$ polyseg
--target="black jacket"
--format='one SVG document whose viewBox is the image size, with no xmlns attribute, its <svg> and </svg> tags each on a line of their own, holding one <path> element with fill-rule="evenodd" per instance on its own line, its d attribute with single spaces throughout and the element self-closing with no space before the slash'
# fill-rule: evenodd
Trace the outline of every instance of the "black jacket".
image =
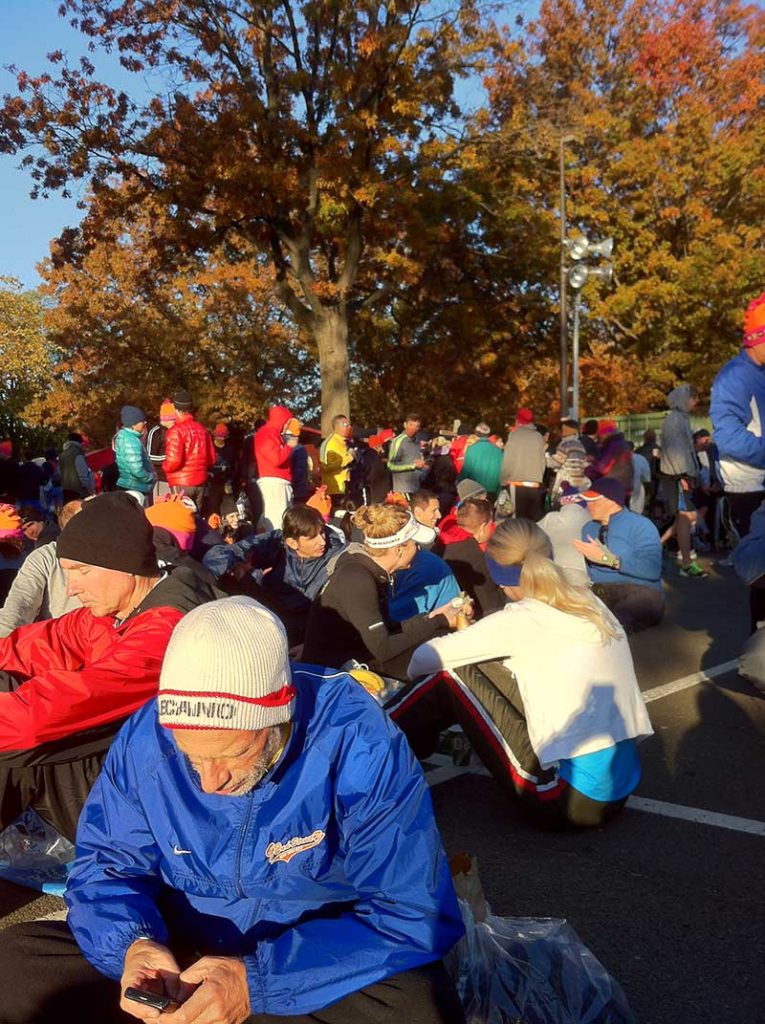
<svg viewBox="0 0 765 1024">
<path fill-rule="evenodd" d="M 440 539 L 436 541 L 433 551 L 447 562 L 461 587 L 474 601 L 476 620 L 501 609 L 507 604 L 503 593 L 490 577 L 483 552 L 480 546 L 473 536 L 468 535 L 447 543 Z M 459 531 L 466 535 L 468 531 Z M 457 527 L 455 533 L 461 528 Z"/>
<path fill-rule="evenodd" d="M 313 605 L 308 623 L 302 660 L 317 665 L 339 668 L 352 658 L 373 670 L 394 678 L 407 679 L 406 671 L 413 649 L 433 637 L 448 632 L 448 622 L 442 614 L 430 619 L 428 614 L 417 615 L 399 625 L 392 623 L 387 614 L 387 589 L 390 577 L 376 562 L 362 551 L 349 549 L 337 558 L 326 586 Z"/>
</svg>

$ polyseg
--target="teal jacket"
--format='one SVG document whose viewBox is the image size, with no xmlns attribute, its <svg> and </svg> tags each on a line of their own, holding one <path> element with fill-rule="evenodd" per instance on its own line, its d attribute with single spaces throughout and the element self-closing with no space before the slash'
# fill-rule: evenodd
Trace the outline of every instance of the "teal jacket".
<svg viewBox="0 0 765 1024">
<path fill-rule="evenodd" d="M 496 495 L 500 486 L 501 469 L 503 460 L 503 451 L 487 439 L 480 439 L 467 448 L 462 469 L 459 480 L 470 479 L 475 481 L 485 488 L 489 494 Z"/>
<path fill-rule="evenodd" d="M 134 430 L 124 427 L 117 433 L 115 448 L 116 460 L 119 471 L 117 486 L 124 489 L 135 490 L 145 494 L 150 493 L 154 485 L 156 477 L 147 452 L 143 445 L 139 436 Z"/>
</svg>

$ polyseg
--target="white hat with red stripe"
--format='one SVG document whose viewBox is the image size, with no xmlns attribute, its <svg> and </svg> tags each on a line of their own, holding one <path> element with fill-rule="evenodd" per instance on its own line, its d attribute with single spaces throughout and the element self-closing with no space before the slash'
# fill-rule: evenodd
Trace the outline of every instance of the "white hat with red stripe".
<svg viewBox="0 0 765 1024">
<path fill-rule="evenodd" d="M 236 596 L 207 603 L 192 610 L 175 627 L 166 651 L 160 676 L 158 706 L 160 724 L 171 729 L 210 729 L 257 730 L 271 727 L 290 720 L 294 709 L 296 691 L 291 683 L 287 637 L 283 625 L 272 612 L 251 598 Z"/>
</svg>

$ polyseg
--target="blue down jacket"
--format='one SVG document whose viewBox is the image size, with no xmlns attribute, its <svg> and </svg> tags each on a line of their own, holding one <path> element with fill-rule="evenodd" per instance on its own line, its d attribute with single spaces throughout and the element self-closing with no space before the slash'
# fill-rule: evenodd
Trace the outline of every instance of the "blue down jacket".
<svg viewBox="0 0 765 1024">
<path fill-rule="evenodd" d="M 171 732 L 158 725 L 156 699 L 145 706 L 120 730 L 81 817 L 77 837 L 77 858 L 67 886 L 68 922 L 85 957 L 106 976 L 120 978 L 127 947 L 140 935 L 171 945 L 179 935 L 184 946 L 206 954 L 242 956 L 246 963 L 252 1014 L 300 1015 L 314 1012 L 371 983 L 441 958 L 463 934 L 460 916 L 425 779 L 404 737 L 363 689 L 347 675 L 309 666 L 293 667 L 297 699 L 291 735 L 279 760 L 260 784 L 243 797 L 203 794 L 185 757 L 177 750 Z"/>
</svg>

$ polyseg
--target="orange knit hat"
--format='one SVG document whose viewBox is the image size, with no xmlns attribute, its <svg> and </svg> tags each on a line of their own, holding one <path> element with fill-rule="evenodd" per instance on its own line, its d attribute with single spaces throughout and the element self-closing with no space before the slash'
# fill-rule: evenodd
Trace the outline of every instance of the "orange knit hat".
<svg viewBox="0 0 765 1024">
<path fill-rule="evenodd" d="M 22 528 L 22 521 L 14 506 L 4 503 L 0 505 L 0 541 L 5 541 L 22 540 L 24 536 Z"/>
<path fill-rule="evenodd" d="M 282 433 L 294 436 L 299 436 L 301 429 L 301 425 L 298 419 L 292 416 L 286 423 L 282 429 Z"/>
<path fill-rule="evenodd" d="M 327 493 L 327 489 L 325 485 L 321 485 L 316 490 L 312 497 L 306 503 L 307 506 L 318 510 L 325 520 L 331 515 L 331 500 Z"/>
<path fill-rule="evenodd" d="M 213 431 L 213 436 L 220 438 L 229 438 L 229 429 L 227 425 L 222 422 L 218 422 Z"/>
<path fill-rule="evenodd" d="M 150 507 L 145 510 L 146 517 L 154 527 L 161 527 L 168 530 L 176 537 L 182 549 L 187 550 L 191 545 L 196 528 L 196 522 L 193 512 L 184 501 L 182 495 L 172 494 L 160 498 Z"/>
<path fill-rule="evenodd" d="M 161 403 L 159 417 L 161 421 L 176 421 L 177 417 L 176 409 L 171 400 L 168 398 Z"/>
<path fill-rule="evenodd" d="M 744 331 L 743 346 L 752 347 L 765 343 L 765 291 L 750 303 L 745 313 L 743 326 Z"/>
</svg>

